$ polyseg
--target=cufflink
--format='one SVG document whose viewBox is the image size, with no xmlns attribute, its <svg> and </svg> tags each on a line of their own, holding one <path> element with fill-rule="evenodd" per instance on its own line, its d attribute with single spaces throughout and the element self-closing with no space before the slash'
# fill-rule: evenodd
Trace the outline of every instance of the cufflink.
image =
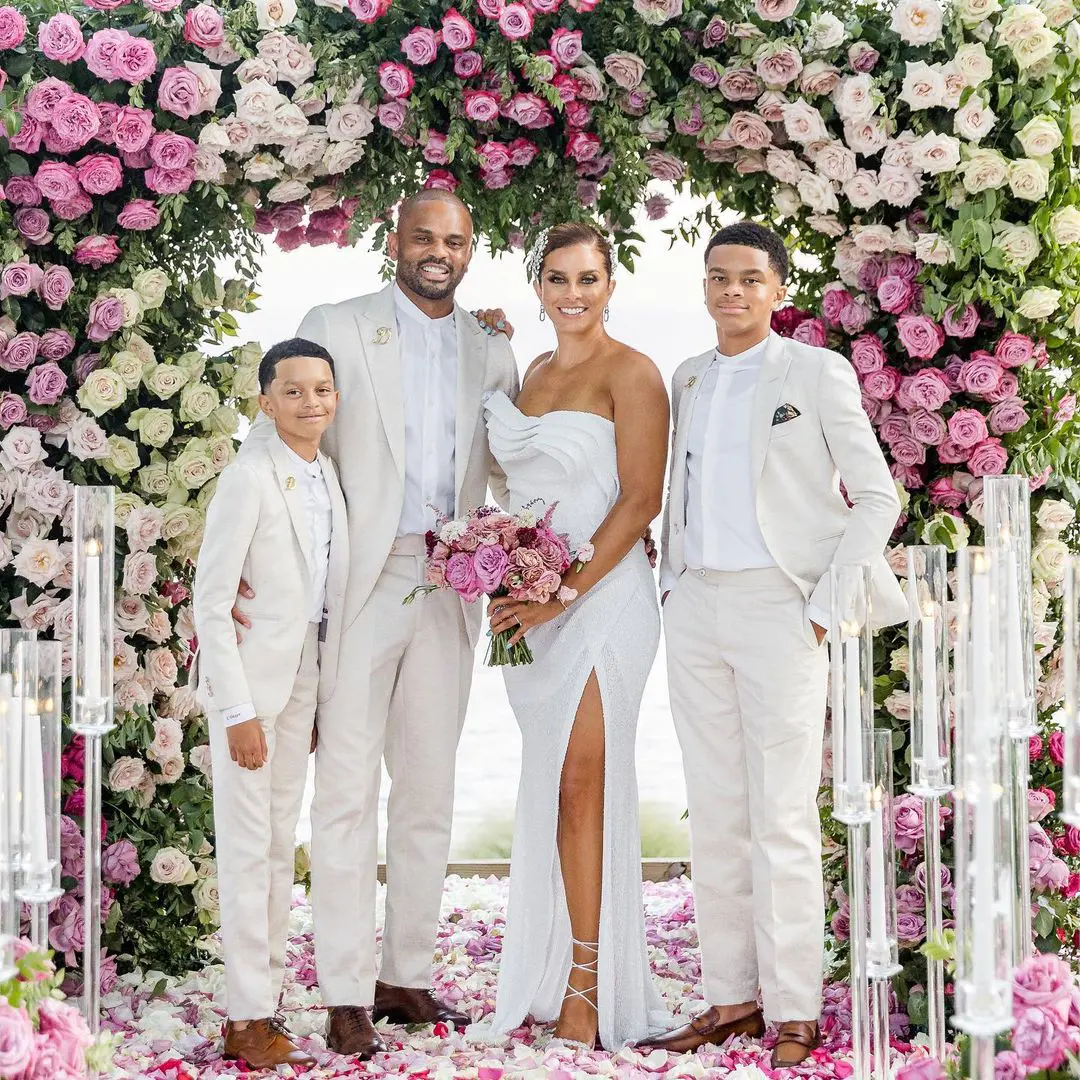
<svg viewBox="0 0 1080 1080">
<path fill-rule="evenodd" d="M 286 476 L 285 485 L 286 490 L 293 490 L 296 485 L 296 481 L 293 475 Z"/>
<path fill-rule="evenodd" d="M 381 345 L 388 343 L 391 337 L 391 332 L 390 328 L 385 326 L 377 328 L 373 341 L 374 344 Z"/>
</svg>

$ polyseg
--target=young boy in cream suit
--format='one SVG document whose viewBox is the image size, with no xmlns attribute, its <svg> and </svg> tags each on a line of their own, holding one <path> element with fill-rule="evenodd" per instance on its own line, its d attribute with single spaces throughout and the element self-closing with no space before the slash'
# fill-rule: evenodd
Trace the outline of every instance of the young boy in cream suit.
<svg viewBox="0 0 1080 1080">
<path fill-rule="evenodd" d="M 260 364 L 260 408 L 275 424 L 276 435 L 222 471 L 208 515 L 194 583 L 194 613 L 199 642 L 199 688 L 207 709 L 213 767 L 217 859 L 228 1004 L 224 1053 L 255 1068 L 313 1064 L 313 1059 L 296 1045 L 275 1016 L 282 983 L 293 878 L 295 829 L 304 790 L 309 752 L 313 749 L 320 667 L 334 671 L 348 558 L 345 503 L 332 462 L 319 449 L 322 435 L 334 417 L 338 401 L 333 360 L 324 347 L 298 337 L 271 347 Z M 257 590 L 251 627 L 239 641 L 231 613 L 241 577 Z"/>
</svg>

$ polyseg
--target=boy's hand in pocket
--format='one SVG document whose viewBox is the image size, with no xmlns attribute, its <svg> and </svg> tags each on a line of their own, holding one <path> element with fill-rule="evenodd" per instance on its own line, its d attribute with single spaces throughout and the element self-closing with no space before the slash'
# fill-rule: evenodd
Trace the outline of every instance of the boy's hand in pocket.
<svg viewBox="0 0 1080 1080">
<path fill-rule="evenodd" d="M 227 736 L 231 757 L 240 767 L 255 770 L 263 766 L 267 760 L 267 746 L 264 733 L 258 719 L 254 718 L 227 728 Z"/>
</svg>

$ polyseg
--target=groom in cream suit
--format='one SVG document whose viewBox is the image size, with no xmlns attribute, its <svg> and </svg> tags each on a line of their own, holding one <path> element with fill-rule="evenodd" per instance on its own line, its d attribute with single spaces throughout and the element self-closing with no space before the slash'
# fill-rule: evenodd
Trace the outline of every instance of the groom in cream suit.
<svg viewBox="0 0 1080 1080">
<path fill-rule="evenodd" d="M 506 336 L 489 333 L 453 300 L 472 254 L 472 219 L 459 199 L 440 190 L 426 190 L 403 204 L 388 249 L 396 264 L 396 282 L 377 293 L 312 309 L 297 333 L 328 348 L 338 360 L 339 411 L 322 444 L 337 466 L 348 506 L 351 556 L 336 682 L 325 672 L 320 690 L 312 829 L 312 895 L 319 987 L 329 1010 L 326 1042 L 332 1051 L 367 1058 L 384 1047 L 371 1023 L 385 1016 L 395 1023 L 469 1022 L 431 994 L 431 965 L 450 842 L 456 751 L 467 702 L 482 610 L 447 592 L 437 592 L 406 608 L 401 601 L 425 577 L 425 533 L 435 527 L 436 512 L 458 516 L 485 502 L 488 485 L 498 501 L 506 501 L 505 481 L 489 453 L 481 408 L 485 394 L 498 390 L 517 396 L 517 368 Z M 392 781 L 388 804 L 386 912 L 378 983 L 376 979 L 375 918 L 378 798 L 383 757 Z M 257 424 L 243 447 L 259 436 Z"/>
<path fill-rule="evenodd" d="M 718 232 L 706 250 L 705 301 L 717 327 L 718 347 L 682 364 L 673 378 L 674 438 L 661 570 L 671 707 L 683 753 L 692 839 L 692 869 L 707 1010 L 687 1025 L 645 1044 L 683 1053 L 737 1034 L 761 1036 L 765 1018 L 780 1025 L 772 1067 L 797 1065 L 817 1046 L 823 957 L 824 897 L 817 804 L 826 695 L 830 563 L 872 563 L 873 607 L 878 626 L 896 622 L 906 615 L 902 593 L 882 554 L 901 509 L 893 481 L 861 402 L 857 380 L 847 360 L 836 353 L 780 338 L 770 330 L 771 313 L 784 301 L 787 255 L 780 237 L 759 225 L 743 222 Z"/>
</svg>

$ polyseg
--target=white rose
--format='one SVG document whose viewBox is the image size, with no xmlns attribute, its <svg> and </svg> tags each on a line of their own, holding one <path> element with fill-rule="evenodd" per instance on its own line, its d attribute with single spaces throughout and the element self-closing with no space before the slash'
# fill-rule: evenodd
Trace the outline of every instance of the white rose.
<svg viewBox="0 0 1080 1080">
<path fill-rule="evenodd" d="M 1040 505 L 1036 513 L 1036 521 L 1040 528 L 1055 535 L 1059 533 L 1072 524 L 1076 516 L 1074 509 L 1068 504 L 1060 500 L 1046 499 Z"/>
<path fill-rule="evenodd" d="M 826 52 L 836 49 L 845 42 L 847 34 L 843 22 L 830 12 L 818 12 L 813 15 L 809 25 L 805 49 L 810 52 Z"/>
<path fill-rule="evenodd" d="M 219 397 L 217 391 L 212 387 L 203 383 L 197 383 L 185 387 L 181 394 L 180 401 L 179 416 L 181 421 L 189 423 L 199 423 L 208 418 L 219 405 Z"/>
<path fill-rule="evenodd" d="M 232 149 L 232 145 L 224 128 L 218 122 L 214 121 L 201 128 L 197 141 L 199 146 L 211 152 L 223 153 Z"/>
<path fill-rule="evenodd" d="M 913 168 L 934 175 L 955 170 L 960 163 L 960 143 L 955 137 L 930 131 L 917 141 L 912 148 Z"/>
<path fill-rule="evenodd" d="M 99 368 L 89 374 L 76 395 L 79 405 L 95 416 L 99 416 L 123 403 L 127 396 L 127 388 L 117 372 L 109 368 Z"/>
<path fill-rule="evenodd" d="M 213 467 L 208 455 L 204 452 L 191 449 L 189 443 L 189 447 L 180 453 L 169 466 L 170 477 L 174 479 L 186 490 L 198 489 L 214 476 Z"/>
<path fill-rule="evenodd" d="M 1036 6 L 1032 4 L 1019 3 L 1008 6 L 997 25 L 997 35 L 1000 42 L 1012 47 L 1031 37 L 1046 25 L 1046 15 Z"/>
<path fill-rule="evenodd" d="M 991 132 L 998 118 L 979 94 L 973 93 L 961 107 L 954 113 L 954 130 L 957 134 L 970 141 L 977 142 Z"/>
<path fill-rule="evenodd" d="M 1066 327 L 1074 333 L 1080 333 L 1080 302 L 1073 309 L 1070 315 L 1066 321 Z M 1 561 L 0 565 L 4 565 Z"/>
<path fill-rule="evenodd" d="M 306 170 L 320 162 L 329 144 L 329 140 L 324 127 L 309 127 L 309 131 L 283 150 L 282 156 L 286 165 L 293 169 Z M 334 201 L 329 205 L 336 205 L 340 193 L 333 191 Z M 320 208 L 309 202 L 309 207 L 313 211 Z"/>
<path fill-rule="evenodd" d="M 1064 578 L 1069 552 L 1067 545 L 1057 538 L 1047 537 L 1039 540 L 1032 551 L 1032 570 L 1034 579 L 1052 584 L 1059 582 Z"/>
<path fill-rule="evenodd" d="M 906 691 L 894 690 L 883 702 L 885 709 L 898 720 L 907 721 L 911 719 L 912 711 L 912 703 L 911 694 Z"/>
<path fill-rule="evenodd" d="M 846 234 L 846 227 L 835 215 L 811 214 L 807 216 L 807 224 L 815 231 L 823 235 L 833 238 L 837 238 Z"/>
<path fill-rule="evenodd" d="M 171 279 L 164 271 L 156 268 L 152 268 L 140 272 L 133 278 L 132 285 L 144 306 L 149 309 L 159 308 L 164 301 L 168 289 L 171 284 Z"/>
<path fill-rule="evenodd" d="M 1040 158 L 1050 155 L 1061 146 L 1064 140 L 1059 124 L 1053 117 L 1044 114 L 1033 118 L 1016 134 L 1026 156 L 1034 158 Z"/>
<path fill-rule="evenodd" d="M 189 761 L 193 768 L 212 781 L 212 755 L 208 744 L 202 744 L 192 748 L 189 754 Z"/>
<path fill-rule="evenodd" d="M 160 762 L 176 756 L 181 752 L 183 733 L 182 727 L 177 720 L 170 718 L 154 720 L 154 739 L 147 752 L 147 756 L 156 761 Z"/>
<path fill-rule="evenodd" d="M 235 70 L 235 76 L 242 86 L 260 80 L 271 85 L 277 82 L 278 74 L 276 65 L 273 61 L 258 57 L 251 57 L 239 65 Z"/>
<path fill-rule="evenodd" d="M 157 579 L 157 569 L 156 560 L 153 554 L 149 552 L 132 552 L 125 556 L 123 579 L 123 588 L 128 592 L 135 595 L 144 596 L 149 593 Z"/>
<path fill-rule="evenodd" d="M 1037 233 L 1030 226 L 1007 223 L 1001 223 L 998 227 L 998 234 L 995 239 L 994 247 L 1001 251 L 1009 265 L 1014 269 L 1025 269 L 1040 254 L 1041 246 Z"/>
<path fill-rule="evenodd" d="M 865 73 L 844 78 L 834 91 L 833 98 L 838 114 L 845 123 L 865 121 L 873 115 L 877 108 L 879 96 L 875 91 L 874 82 L 870 75 Z"/>
<path fill-rule="evenodd" d="M 872 156 L 884 148 L 888 142 L 889 132 L 885 123 L 879 117 L 864 121 L 855 121 L 844 124 L 844 139 L 848 146 L 858 154 L 866 156 Z"/>
<path fill-rule="evenodd" d="M 1032 607 L 1033 617 L 1035 622 L 1041 622 L 1045 620 L 1051 599 L 1049 592 L 1045 584 L 1040 582 L 1033 585 L 1032 592 Z"/>
<path fill-rule="evenodd" d="M 906 676 L 909 672 L 910 668 L 910 650 L 908 646 L 904 645 L 892 651 L 889 658 L 890 662 L 890 670 L 898 672 Z"/>
<path fill-rule="evenodd" d="M 284 101 L 276 108 L 268 126 L 269 131 L 272 137 L 266 140 L 280 145 L 286 145 L 306 134 L 310 127 L 310 123 L 305 113 L 294 103 L 290 101 Z"/>
<path fill-rule="evenodd" d="M 955 254 L 947 237 L 934 232 L 926 232 L 917 237 L 915 244 L 915 256 L 924 263 L 932 265 L 946 265 L 954 261 Z"/>
<path fill-rule="evenodd" d="M 323 156 L 323 166 L 329 174 L 335 175 L 343 173 L 360 160 L 364 153 L 364 145 L 362 141 L 356 140 L 348 140 L 329 145 Z"/>
<path fill-rule="evenodd" d="M 185 767 L 185 762 L 182 754 L 161 762 L 159 766 L 160 772 L 160 776 L 158 782 L 162 784 L 169 783 L 174 783 L 181 778 Z"/>
<path fill-rule="evenodd" d="M 868 209 L 880 202 L 880 195 L 877 185 L 877 174 L 870 170 L 860 169 L 849 179 L 843 184 L 843 192 L 848 201 L 857 209 Z"/>
<path fill-rule="evenodd" d="M 1060 290 L 1047 287 L 1038 286 L 1029 288 L 1022 294 L 1016 309 L 1018 314 L 1029 319 L 1046 319 L 1058 309 L 1062 295 Z"/>
<path fill-rule="evenodd" d="M 913 164 L 912 148 L 919 138 L 912 130 L 906 129 L 888 141 L 882 156 L 882 164 L 904 168 L 911 169 Z"/>
<path fill-rule="evenodd" d="M 64 561 L 58 541 L 35 537 L 28 537 L 13 560 L 13 568 L 17 575 L 43 588 L 51 582 L 64 569 Z"/>
<path fill-rule="evenodd" d="M 867 255 L 884 253 L 893 249 L 893 231 L 886 225 L 875 224 L 864 226 L 854 226 L 851 232 L 854 243 L 858 251 Z"/>
<path fill-rule="evenodd" d="M 291 23 L 297 14 L 297 5 L 295 0 L 254 0 L 257 16 L 257 25 L 260 30 L 271 30 Z"/>
<path fill-rule="evenodd" d="M 245 165 L 244 172 L 244 178 L 252 182 L 258 182 L 268 180 L 276 180 L 284 170 L 284 164 L 270 152 L 260 152 L 249 159 Z"/>
<path fill-rule="evenodd" d="M 944 92 L 942 103 L 945 108 L 953 110 L 959 107 L 961 99 L 966 88 L 966 84 L 963 76 L 952 62 L 943 65 L 940 69 L 944 80 Z"/>
<path fill-rule="evenodd" d="M 161 538 L 163 511 L 157 507 L 144 505 L 133 509 L 127 517 L 126 526 L 129 552 L 146 551 Z"/>
<path fill-rule="evenodd" d="M 288 47 L 284 55 L 277 60 L 279 75 L 279 80 L 289 83 L 296 88 L 307 82 L 315 72 L 316 64 L 314 57 L 308 45 L 293 38 L 287 38 Z"/>
<path fill-rule="evenodd" d="M 189 381 L 189 373 L 179 366 L 168 364 L 157 364 L 144 368 L 143 381 L 147 389 L 156 397 L 162 400 L 167 400 L 180 390 Z"/>
<path fill-rule="evenodd" d="M 254 148 L 257 142 L 256 125 L 235 115 L 230 115 L 222 118 L 220 125 L 229 143 L 229 148 L 233 154 L 242 158 L 247 156 Z M 256 82 L 250 85 L 264 87 L 264 83 Z"/>
<path fill-rule="evenodd" d="M 159 648 L 150 651 L 145 658 L 146 670 L 156 690 L 167 693 L 171 691 L 175 685 L 178 673 L 176 658 L 169 648 Z"/>
<path fill-rule="evenodd" d="M 121 792 L 135 789 L 142 781 L 145 774 L 145 765 L 141 759 L 134 757 L 122 757 L 115 760 L 108 773 L 107 784 L 110 789 L 115 792 Z"/>
<path fill-rule="evenodd" d="M 825 213 L 834 212 L 840 208 L 832 182 L 825 177 L 815 172 L 808 171 L 800 177 L 797 187 L 798 194 L 804 203 L 817 213 Z"/>
<path fill-rule="evenodd" d="M 906 44 L 916 46 L 933 44 L 941 37 L 943 22 L 943 12 L 936 0 L 901 0 L 892 11 L 891 27 Z"/>
<path fill-rule="evenodd" d="M 308 185 L 300 180 L 292 179 L 287 179 L 277 182 L 267 193 L 268 202 L 280 203 L 293 202 L 305 198 L 309 190 Z"/>
<path fill-rule="evenodd" d="M 354 103 L 340 106 L 329 111 L 326 122 L 326 131 L 329 138 L 334 141 L 340 141 L 366 138 L 374 129 L 374 113 L 365 103 Z"/>
<path fill-rule="evenodd" d="M 840 183 L 853 177 L 857 168 L 855 154 L 838 140 L 831 140 L 820 144 L 814 144 L 806 149 L 807 155 L 820 173 L 829 179 Z"/>
<path fill-rule="evenodd" d="M 766 154 L 766 171 L 777 180 L 784 184 L 795 185 L 805 168 L 794 152 L 771 147 Z"/>
<path fill-rule="evenodd" d="M 326 94 L 320 90 L 312 83 L 308 83 L 297 89 L 292 98 L 292 102 L 308 117 L 314 116 L 323 111 L 327 103 Z"/>
<path fill-rule="evenodd" d="M 192 167 L 197 181 L 213 184 L 220 184 L 225 180 L 227 172 L 227 166 L 222 156 L 203 148 L 199 148 L 192 162 Z"/>
<path fill-rule="evenodd" d="M 983 191 L 1002 187 L 1009 178 L 1009 163 L 999 151 L 990 149 L 972 148 L 968 153 L 967 159 L 961 167 L 964 189 L 971 194 L 977 194 Z"/>
<path fill-rule="evenodd" d="M 176 848 L 167 847 L 159 850 L 154 857 L 150 870 L 151 879 L 157 883 L 182 886 L 194 884 L 197 879 L 195 868 L 188 856 Z"/>
<path fill-rule="evenodd" d="M 1000 10 L 1000 0 L 957 0 L 954 8 L 964 25 L 970 27 L 975 27 L 984 22 L 993 14 Z"/>
<path fill-rule="evenodd" d="M 1045 61 L 1050 60 L 1061 41 L 1060 36 L 1054 31 L 1045 27 L 1011 47 L 1013 55 L 1020 69 L 1040 76 L 1046 73 L 1041 68 Z"/>
<path fill-rule="evenodd" d="M 798 192 L 792 187 L 788 185 L 779 185 L 775 190 L 772 197 L 774 205 L 783 218 L 791 218 L 798 214 L 803 204 Z"/>
<path fill-rule="evenodd" d="M 986 51 L 985 45 L 980 42 L 967 42 L 958 47 L 953 58 L 953 63 L 967 85 L 973 87 L 977 87 L 989 79 L 993 73 L 993 63 Z"/>
<path fill-rule="evenodd" d="M 1031 201 L 1039 201 L 1046 195 L 1049 184 L 1049 170 L 1041 162 L 1028 158 L 1020 158 L 1010 163 L 1008 171 L 1009 187 L 1015 197 Z"/>
<path fill-rule="evenodd" d="M 805 144 L 822 141 L 830 137 L 820 111 L 802 100 L 783 105 L 784 126 L 789 138 L 796 142 Z"/>
<path fill-rule="evenodd" d="M 116 604 L 116 627 L 125 633 L 134 633 L 146 626 L 149 618 L 149 614 L 146 604 L 140 597 L 127 595 L 121 592 L 120 596 Z"/>
<path fill-rule="evenodd" d="M 1071 0 L 1040 0 L 1039 6 L 1046 16 L 1048 25 L 1053 28 L 1059 28 L 1071 22 L 1076 17 L 1076 9 Z"/>
<path fill-rule="evenodd" d="M 913 111 L 923 110 L 941 106 L 944 102 L 945 90 L 945 81 L 942 72 L 922 61 L 910 62 L 906 62 L 906 72 L 899 97 Z"/>
<path fill-rule="evenodd" d="M 126 349 L 114 354 L 110 360 L 110 367 L 119 375 L 125 386 L 129 390 L 135 389 L 140 383 L 142 376 L 143 366 L 137 355 Z"/>
<path fill-rule="evenodd" d="M 66 437 L 68 447 L 72 454 L 81 460 L 108 458 L 110 451 L 107 435 L 102 427 L 96 423 L 92 417 L 83 415 L 72 423 Z"/>
<path fill-rule="evenodd" d="M 878 174 L 878 190 L 882 199 L 891 205 L 899 207 L 906 207 L 911 205 L 921 192 L 922 185 L 915 173 L 899 166 L 883 165 Z"/>
<path fill-rule="evenodd" d="M 1080 209 L 1076 206 L 1066 206 L 1056 211 L 1051 217 L 1049 225 L 1051 234 L 1056 243 L 1064 246 L 1080 243 Z"/>
<path fill-rule="evenodd" d="M 278 105 L 287 100 L 274 86 L 262 80 L 254 80 L 236 91 L 234 97 L 237 118 L 245 123 L 258 125 L 269 123 Z"/>
</svg>

